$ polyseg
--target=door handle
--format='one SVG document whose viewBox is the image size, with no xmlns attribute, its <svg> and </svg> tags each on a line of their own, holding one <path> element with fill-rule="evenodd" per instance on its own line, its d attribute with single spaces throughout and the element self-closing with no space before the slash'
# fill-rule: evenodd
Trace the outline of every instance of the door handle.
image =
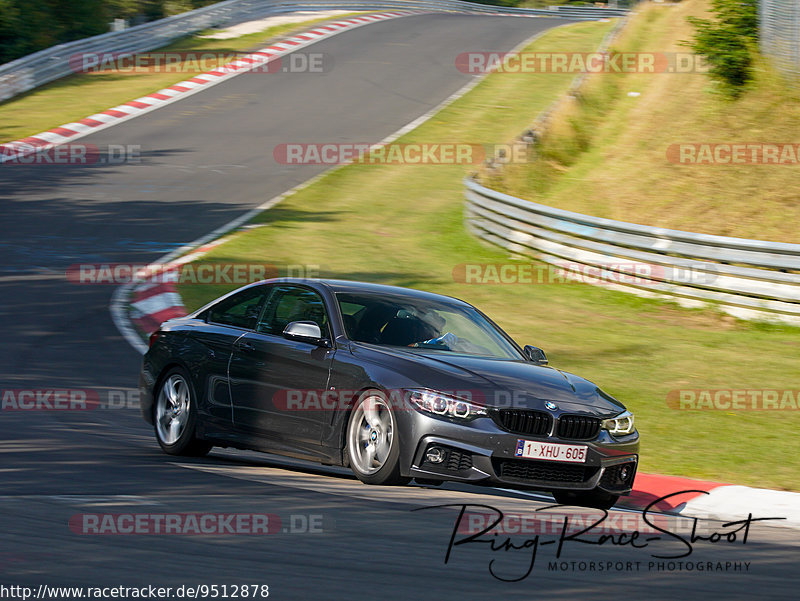
<svg viewBox="0 0 800 601">
<path fill-rule="evenodd" d="M 239 343 L 239 347 L 244 351 L 255 351 L 256 349 L 255 345 L 249 342 L 245 341 Z"/>
</svg>

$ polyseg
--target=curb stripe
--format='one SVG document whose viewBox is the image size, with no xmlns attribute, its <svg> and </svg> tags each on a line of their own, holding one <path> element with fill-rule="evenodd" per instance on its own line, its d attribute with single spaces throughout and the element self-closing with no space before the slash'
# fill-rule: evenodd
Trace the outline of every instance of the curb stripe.
<svg viewBox="0 0 800 601">
<path fill-rule="evenodd" d="M 163 292 L 162 292 L 135 302 L 131 304 L 132 307 L 143 314 L 154 314 L 166 308 L 179 306 L 183 306 L 180 295 L 176 292 Z"/>
<path fill-rule="evenodd" d="M 134 292 L 132 305 L 141 301 L 167 293 L 176 293 L 177 288 L 173 285 L 162 283 L 153 283 L 144 287 L 144 289 L 138 289 Z M 143 311 L 140 306 L 138 309 Z"/>
<path fill-rule="evenodd" d="M 717 488 L 726 486 L 726 484 L 714 482 L 654 474 L 636 473 L 633 490 L 629 496 L 621 497 L 619 505 L 642 510 L 654 501 L 672 493 L 685 490 L 702 491 L 708 492 Z M 678 512 L 688 502 L 701 496 L 706 496 L 701 492 L 694 492 L 675 496 L 663 501 L 659 501 L 653 508 L 660 511 Z"/>
<path fill-rule="evenodd" d="M 69 137 L 75 135 L 77 132 L 67 128 L 66 126 L 62 126 L 49 131 L 65 137 Z"/>
</svg>

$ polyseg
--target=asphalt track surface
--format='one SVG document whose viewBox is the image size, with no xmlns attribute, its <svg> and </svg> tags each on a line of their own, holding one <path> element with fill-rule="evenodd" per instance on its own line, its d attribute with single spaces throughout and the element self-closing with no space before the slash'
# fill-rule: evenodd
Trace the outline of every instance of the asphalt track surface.
<svg viewBox="0 0 800 601">
<path fill-rule="evenodd" d="M 659 571 L 650 554 L 679 555 L 686 546 L 674 540 L 655 542 L 647 549 L 572 543 L 563 550 L 562 561 L 639 561 L 631 571 L 549 571 L 555 546 L 542 546 L 531 576 L 519 582 L 502 582 L 488 574 L 491 559 L 498 574 L 509 579 L 525 573 L 529 551 L 492 552 L 483 544 L 456 546 L 448 564 L 443 563 L 457 509 L 411 510 L 438 504 L 484 503 L 508 512 L 532 512 L 548 504 L 521 494 L 457 486 L 388 488 L 363 486 L 344 470 L 305 465 L 265 455 L 216 451 L 207 458 L 179 460 L 160 453 L 151 431 L 133 407 L 85 412 L 1 412 L 0 425 L 0 585 L 171 586 L 210 584 L 269 584 L 273 599 L 563 599 L 632 596 L 650 598 L 796 598 L 798 544 L 796 531 L 754 524 L 747 543 L 696 543 L 691 562 L 750 562 L 747 572 Z M 66 284 L 63 270 L 75 263 L 147 261 L 200 236 L 323 170 L 316 166 L 290 167 L 275 164 L 271 148 L 285 142 L 376 142 L 427 111 L 470 80 L 452 66 L 460 51 L 507 50 L 541 30 L 564 23 L 558 20 L 427 14 L 381 22 L 335 36 L 307 49 L 334 57 L 334 70 L 325 74 L 246 74 L 164 108 L 85 138 L 82 143 L 141 145 L 145 159 L 138 165 L 79 167 L 0 167 L 0 250 L 1 389 L 53 389 L 134 390 L 140 357 L 118 334 L 108 312 L 112 287 Z M 78 513 L 271 513 L 281 517 L 282 531 L 268 536 L 84 536 L 69 530 L 69 519 Z M 308 516 L 322 524 L 322 532 L 302 533 Z M 297 219 L 325 218 L 323 207 Z M 518 545 L 532 535 L 515 536 Z M 703 521 L 705 529 L 721 526 Z"/>
</svg>

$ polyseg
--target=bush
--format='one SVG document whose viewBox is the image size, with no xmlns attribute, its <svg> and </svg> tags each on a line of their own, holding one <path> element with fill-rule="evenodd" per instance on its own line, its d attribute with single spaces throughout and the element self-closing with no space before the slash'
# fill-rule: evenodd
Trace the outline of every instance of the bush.
<svg viewBox="0 0 800 601">
<path fill-rule="evenodd" d="M 0 64 L 4 63 L 51 46 L 107 32 L 111 21 L 116 18 L 128 19 L 134 22 L 145 22 L 211 4 L 213 0 L 121 0 L 0 0 Z"/>
<path fill-rule="evenodd" d="M 718 82 L 723 93 L 732 98 L 738 97 L 752 78 L 752 61 L 758 39 L 758 0 L 712 0 L 713 20 L 687 17 L 696 30 L 693 42 L 685 43 L 697 53 L 704 56 L 709 65 L 711 77 Z"/>
</svg>

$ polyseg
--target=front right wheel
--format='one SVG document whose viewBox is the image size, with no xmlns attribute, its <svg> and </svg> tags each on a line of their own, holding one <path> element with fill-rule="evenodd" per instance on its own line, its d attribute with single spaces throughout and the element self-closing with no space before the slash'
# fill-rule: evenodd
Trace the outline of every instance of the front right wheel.
<svg viewBox="0 0 800 601">
<path fill-rule="evenodd" d="M 384 395 L 377 391 L 371 391 L 362 395 L 356 403 L 351 413 L 347 429 L 345 451 L 350 467 L 358 479 L 367 484 L 386 485 L 397 485 L 406 483 L 411 479 L 401 476 L 399 461 L 401 443 L 397 434 L 396 419 Z"/>
</svg>

